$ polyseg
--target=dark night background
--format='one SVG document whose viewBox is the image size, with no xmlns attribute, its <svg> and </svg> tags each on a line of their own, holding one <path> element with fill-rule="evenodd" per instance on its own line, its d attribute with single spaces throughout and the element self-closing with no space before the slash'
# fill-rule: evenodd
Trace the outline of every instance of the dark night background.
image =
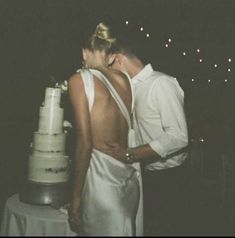
<svg viewBox="0 0 235 238">
<path fill-rule="evenodd" d="M 33 131 L 37 131 L 39 108 L 44 98 L 45 88 L 55 82 L 66 80 L 76 69 L 81 67 L 81 41 L 83 33 L 89 28 L 93 29 L 101 21 L 123 24 L 128 20 L 130 29 L 136 34 L 151 34 L 142 45 L 155 69 L 177 77 L 178 80 L 185 92 L 185 108 L 189 127 L 190 139 L 195 148 L 202 150 L 204 154 L 203 167 L 203 175 L 197 172 L 195 177 L 204 176 L 206 190 L 199 188 L 193 196 L 193 207 L 199 207 L 197 218 L 194 212 L 190 218 L 195 225 L 192 229 L 192 234 L 219 234 L 223 232 L 233 232 L 232 228 L 235 223 L 235 217 L 231 206 L 225 213 L 223 209 L 215 213 L 220 194 L 216 189 L 207 188 L 206 179 L 216 183 L 220 169 L 221 156 L 228 155 L 235 158 L 234 148 L 235 138 L 235 77 L 234 58 L 235 27 L 235 1 L 229 0 L 102 0 L 39 0 L 35 1 L 13 0 L 0 0 L 0 131 L 0 150 L 1 154 L 0 165 L 0 215 L 2 213 L 5 200 L 11 195 L 19 191 L 24 184 L 24 180 L 29 150 L 29 145 L 32 140 Z M 65 116 L 70 120 L 69 105 L 65 99 Z M 230 224 L 229 218 L 233 215 L 234 223 Z M 144 26 L 144 32 L 139 32 L 140 26 Z M 167 42 L 169 38 L 173 39 L 171 43 Z M 203 200 L 203 204 L 199 204 L 198 200 Z M 199 47 L 200 53 L 195 52 Z M 213 64 L 219 65 L 216 69 Z M 165 47 L 166 42 L 170 47 Z M 227 62 L 230 57 L 232 62 Z M 233 185 L 235 191 L 235 179 Z M 199 63 L 201 57 L 203 62 Z M 181 54 L 185 51 L 186 55 Z"/>
</svg>

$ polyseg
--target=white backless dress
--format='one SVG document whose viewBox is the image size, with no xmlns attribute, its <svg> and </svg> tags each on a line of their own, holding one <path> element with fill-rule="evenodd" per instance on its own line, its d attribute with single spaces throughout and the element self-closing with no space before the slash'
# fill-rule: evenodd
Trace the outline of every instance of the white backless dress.
<svg viewBox="0 0 235 238">
<path fill-rule="evenodd" d="M 80 234 L 86 236 L 143 236 L 143 203 L 142 180 L 139 163 L 129 164 L 125 164 L 108 155 L 103 153 L 97 149 L 93 149 L 83 189 L 81 203 L 81 220 L 82 222 Z M 131 122 L 129 114 L 122 100 L 106 77 L 99 71 L 94 70 L 79 70 L 83 80 L 89 105 L 89 111 L 91 111 L 93 105 L 95 92 L 94 91 L 94 83 L 93 74 L 104 83 L 117 103 L 120 109 L 127 120 L 129 127 L 129 147 L 134 146 L 134 136 L 133 131 L 131 128 Z"/>
</svg>

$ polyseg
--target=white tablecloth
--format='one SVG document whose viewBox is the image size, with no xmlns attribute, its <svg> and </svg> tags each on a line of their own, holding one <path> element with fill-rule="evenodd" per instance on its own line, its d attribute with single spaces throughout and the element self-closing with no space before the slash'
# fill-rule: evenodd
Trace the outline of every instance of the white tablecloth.
<svg viewBox="0 0 235 238">
<path fill-rule="evenodd" d="M 59 210 L 56 210 L 49 206 L 37 205 L 32 205 L 23 203 L 19 201 L 19 194 L 15 194 L 9 198 L 6 202 L 4 210 L 3 218 L 1 226 L 1 235 L 4 236 L 75 236 L 77 235 L 73 232 L 71 230 L 68 223 L 68 217 Z"/>
</svg>

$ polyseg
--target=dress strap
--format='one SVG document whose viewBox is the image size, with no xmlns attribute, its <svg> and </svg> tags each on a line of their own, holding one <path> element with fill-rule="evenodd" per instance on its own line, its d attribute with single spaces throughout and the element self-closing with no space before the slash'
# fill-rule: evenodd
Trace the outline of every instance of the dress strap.
<svg viewBox="0 0 235 238">
<path fill-rule="evenodd" d="M 129 75 L 128 73 L 124 72 L 123 72 L 126 76 L 128 79 L 130 85 L 132 98 L 131 113 L 133 113 L 134 109 L 134 97 L 135 99 L 134 95 L 134 91 L 130 76 Z"/>
<path fill-rule="evenodd" d="M 89 108 L 90 113 L 91 111 L 94 103 L 95 93 L 94 86 L 94 82 L 93 75 L 88 71 L 90 70 L 80 69 L 76 71 L 81 74 L 85 89 L 85 92 L 87 97 Z"/>
</svg>

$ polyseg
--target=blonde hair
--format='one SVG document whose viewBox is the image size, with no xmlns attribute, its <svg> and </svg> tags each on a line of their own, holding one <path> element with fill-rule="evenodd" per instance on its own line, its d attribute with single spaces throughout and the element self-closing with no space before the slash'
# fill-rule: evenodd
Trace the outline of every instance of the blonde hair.
<svg viewBox="0 0 235 238">
<path fill-rule="evenodd" d="M 97 25 L 95 30 L 91 37 L 89 38 L 87 42 L 85 42 L 84 47 L 90 49 L 91 51 L 98 50 L 103 50 L 107 53 L 111 53 L 115 51 L 116 47 L 116 38 L 113 37 L 109 28 L 105 23 L 102 22 Z"/>
<path fill-rule="evenodd" d="M 96 26 L 96 30 L 95 31 L 94 36 L 98 38 L 106 41 L 112 43 L 116 41 L 116 39 L 112 37 L 109 27 L 102 22 L 100 23 Z"/>
</svg>

